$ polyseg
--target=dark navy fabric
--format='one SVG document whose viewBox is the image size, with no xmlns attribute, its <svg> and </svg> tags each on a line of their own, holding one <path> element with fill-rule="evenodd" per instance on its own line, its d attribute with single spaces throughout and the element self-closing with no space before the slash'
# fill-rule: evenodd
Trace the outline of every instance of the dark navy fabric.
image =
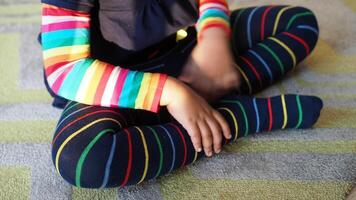
<svg viewBox="0 0 356 200">
<path fill-rule="evenodd" d="M 124 49 L 136 51 L 144 49 L 154 44 L 161 42 L 167 37 L 173 34 L 178 30 L 185 27 L 194 25 L 198 18 L 198 6 L 195 0 L 75 0 L 42 0 L 43 3 L 46 3 L 69 9 L 88 12 L 95 8 L 98 10 L 98 14 L 92 17 L 97 17 L 100 23 L 100 29 L 105 40 L 113 43 Z"/>
</svg>

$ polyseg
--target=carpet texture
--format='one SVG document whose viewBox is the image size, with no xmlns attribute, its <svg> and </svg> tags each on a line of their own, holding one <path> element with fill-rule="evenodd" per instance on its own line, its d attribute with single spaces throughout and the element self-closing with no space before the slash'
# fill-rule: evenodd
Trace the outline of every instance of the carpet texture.
<svg viewBox="0 0 356 200">
<path fill-rule="evenodd" d="M 356 30 L 356 0 L 285 0 L 283 4 L 299 5 L 307 7 L 315 12 L 319 21 L 321 32 L 321 38 L 313 54 L 301 64 L 298 70 L 279 83 L 258 95 L 262 96 L 286 93 L 315 94 L 323 98 L 325 106 L 320 119 L 314 129 L 299 131 L 282 131 L 245 138 L 234 144 L 226 146 L 220 154 L 199 161 L 160 178 L 122 189 L 91 190 L 72 187 L 62 180 L 56 172 L 50 157 L 50 140 L 61 111 L 50 106 L 51 99 L 43 86 L 41 52 L 36 40 L 40 27 L 40 6 L 38 0 L 0 0 L 0 199 L 175 199 L 313 199 L 334 200 L 343 199 L 356 181 Z M 239 0 L 230 1 L 232 8 L 269 4 L 279 2 L 270 0 Z"/>
</svg>

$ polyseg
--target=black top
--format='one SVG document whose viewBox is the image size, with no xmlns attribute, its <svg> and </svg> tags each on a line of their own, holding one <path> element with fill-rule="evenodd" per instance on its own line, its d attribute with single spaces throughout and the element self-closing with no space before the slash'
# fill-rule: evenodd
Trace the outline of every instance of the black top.
<svg viewBox="0 0 356 200">
<path fill-rule="evenodd" d="M 178 30 L 184 27 L 194 25 L 199 16 L 198 9 L 198 5 L 195 0 L 42 0 L 42 2 L 70 9 L 87 12 L 95 10 L 92 18 L 97 17 L 97 21 L 104 39 L 117 45 L 127 50 L 139 51 L 149 46 L 160 42 L 168 36 L 173 34 Z"/>
</svg>

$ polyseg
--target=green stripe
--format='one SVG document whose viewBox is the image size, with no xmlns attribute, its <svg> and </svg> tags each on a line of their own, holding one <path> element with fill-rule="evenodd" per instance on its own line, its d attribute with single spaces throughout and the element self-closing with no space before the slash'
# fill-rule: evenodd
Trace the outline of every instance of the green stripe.
<svg viewBox="0 0 356 200">
<path fill-rule="evenodd" d="M 303 12 L 305 13 L 300 13 L 293 16 L 289 21 L 286 29 L 289 30 L 290 27 L 296 19 L 300 17 L 305 16 L 313 15 L 313 13 L 311 12 Z"/>
<path fill-rule="evenodd" d="M 298 122 L 295 128 L 299 128 L 302 122 L 303 116 L 302 105 L 301 107 L 300 96 L 298 95 L 296 95 L 296 99 L 299 113 L 299 117 Z"/>
<path fill-rule="evenodd" d="M 75 100 L 77 93 L 78 90 L 85 75 L 87 70 L 91 65 L 94 61 L 93 59 L 83 59 L 83 60 L 76 63 L 72 70 L 68 73 L 63 82 L 58 93 L 61 96 L 71 100 Z"/>
<path fill-rule="evenodd" d="M 81 173 L 84 161 L 87 156 L 89 152 L 95 144 L 102 136 L 108 132 L 114 132 L 114 130 L 110 129 L 106 129 L 102 131 L 87 145 L 87 146 L 84 150 L 79 159 L 77 164 L 76 171 L 76 185 L 77 187 L 81 187 L 80 184 Z"/>
<path fill-rule="evenodd" d="M 238 104 L 240 108 L 243 113 L 244 119 L 246 126 L 244 136 L 247 136 L 249 131 L 249 125 L 247 115 L 243 106 L 239 101 L 234 101 L 226 100 L 221 101 L 224 103 L 233 103 Z"/>
<path fill-rule="evenodd" d="M 82 36 L 84 37 L 73 37 L 62 39 L 48 40 L 45 42 L 44 42 L 42 46 L 43 50 L 46 50 L 58 47 L 64 47 L 78 45 L 84 45 L 89 44 L 89 38 L 86 36 Z"/>
<path fill-rule="evenodd" d="M 63 117 L 66 113 L 68 111 L 75 106 L 79 104 L 77 101 L 76 103 L 75 103 L 69 107 L 68 107 L 64 110 L 63 111 L 61 116 Z M 75 101 L 70 101 L 73 102 Z"/>
<path fill-rule="evenodd" d="M 259 45 L 269 52 L 274 58 L 277 62 L 278 63 L 282 73 L 283 76 L 285 72 L 284 67 L 281 61 L 277 55 L 267 46 L 264 44 L 260 43 L 257 45 Z"/>
<path fill-rule="evenodd" d="M 148 127 L 154 134 L 155 137 L 159 148 L 160 153 L 160 157 L 159 168 L 154 178 L 158 177 L 160 174 L 162 168 L 163 162 L 163 152 L 160 140 L 159 139 L 157 133 L 153 128 L 149 127 Z"/>
<path fill-rule="evenodd" d="M 129 71 L 125 81 L 124 85 L 122 89 L 121 95 L 118 103 L 120 107 L 131 108 L 135 108 L 135 104 L 137 96 L 139 92 L 144 74 L 143 72 L 133 71 Z"/>
<path fill-rule="evenodd" d="M 213 17 L 217 17 L 221 18 L 227 22 L 229 22 L 229 17 L 222 11 L 214 11 L 212 12 L 208 10 L 209 11 L 204 12 L 202 16 L 201 15 L 199 19 L 200 23 L 204 21 L 206 19 Z"/>
</svg>

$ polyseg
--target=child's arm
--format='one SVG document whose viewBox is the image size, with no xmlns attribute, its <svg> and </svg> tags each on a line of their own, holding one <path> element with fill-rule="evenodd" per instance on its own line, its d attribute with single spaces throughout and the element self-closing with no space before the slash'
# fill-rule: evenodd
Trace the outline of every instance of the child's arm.
<svg viewBox="0 0 356 200">
<path fill-rule="evenodd" d="M 133 71 L 118 67 L 109 64 L 90 57 L 90 16 L 89 12 L 81 12 L 60 7 L 48 4 L 52 0 L 43 0 L 42 9 L 42 40 L 43 56 L 45 68 L 45 75 L 52 90 L 58 95 L 67 99 L 90 105 L 97 105 L 109 107 L 121 107 L 148 110 L 154 112 L 158 112 L 162 90 L 167 78 L 166 74 Z"/>
<path fill-rule="evenodd" d="M 230 14 L 226 0 L 199 0 L 199 7 L 200 13 L 198 22 L 196 23 L 196 27 L 198 34 L 198 43 L 194 49 L 179 78 L 181 80 L 188 83 L 201 95 L 210 101 L 216 100 L 233 90 L 238 89 L 240 82 L 240 77 L 238 71 L 234 65 L 234 61 L 230 43 L 231 42 L 230 37 L 231 29 L 229 23 L 229 14 Z"/>
</svg>

